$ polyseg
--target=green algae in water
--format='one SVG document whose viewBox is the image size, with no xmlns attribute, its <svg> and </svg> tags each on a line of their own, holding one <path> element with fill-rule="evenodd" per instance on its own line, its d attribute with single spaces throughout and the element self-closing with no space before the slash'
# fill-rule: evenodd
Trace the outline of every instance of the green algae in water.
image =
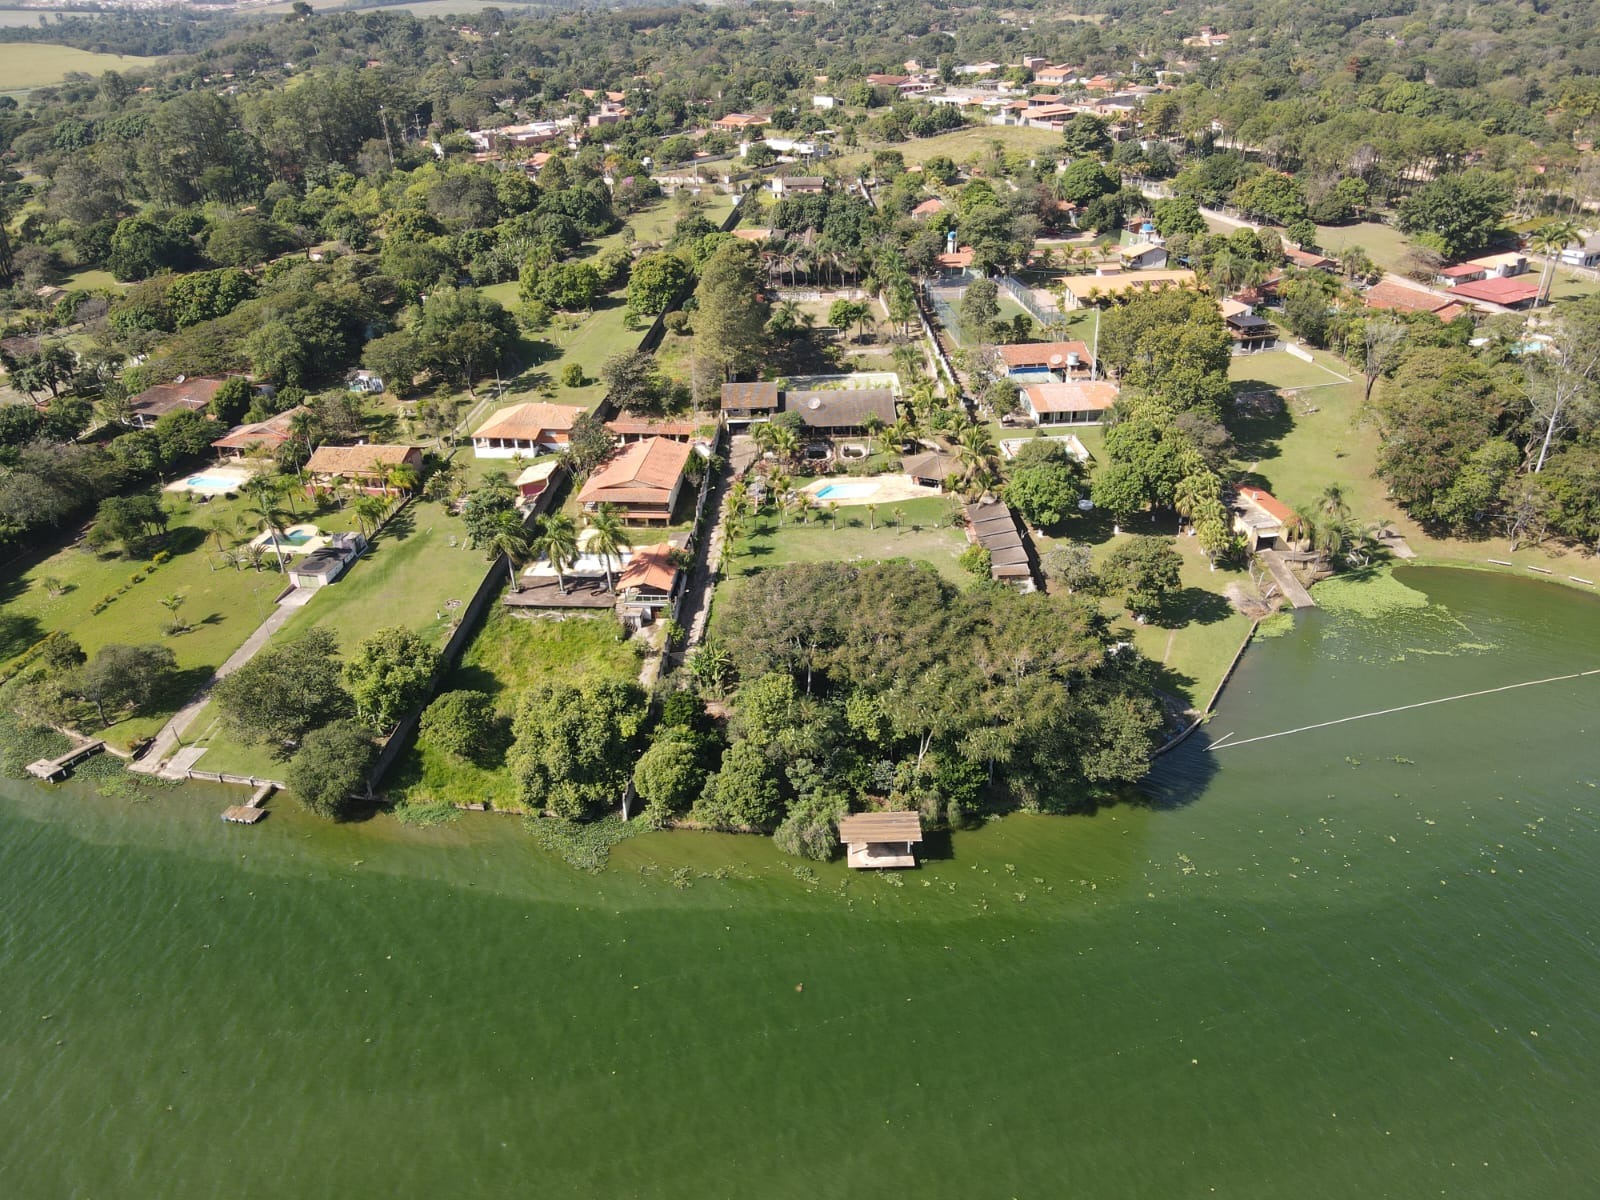
<svg viewBox="0 0 1600 1200">
<path fill-rule="evenodd" d="M 1313 595 L 1319 607 L 1334 613 L 1346 613 L 1368 618 L 1384 617 L 1406 610 L 1420 610 L 1428 607 L 1430 602 L 1426 594 L 1396 581 L 1388 571 L 1379 571 L 1363 576 L 1336 576 L 1316 584 L 1313 589 Z"/>
<path fill-rule="evenodd" d="M 1291 612 L 1279 611 L 1264 618 L 1258 623 L 1254 632 L 1254 637 L 1264 639 L 1281 637 L 1292 631 L 1294 627 L 1294 618 Z"/>
</svg>

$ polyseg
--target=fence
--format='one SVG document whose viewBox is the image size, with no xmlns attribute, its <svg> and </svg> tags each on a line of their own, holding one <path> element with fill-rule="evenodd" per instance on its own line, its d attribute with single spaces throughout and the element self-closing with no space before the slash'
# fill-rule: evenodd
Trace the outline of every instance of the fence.
<svg viewBox="0 0 1600 1200">
<path fill-rule="evenodd" d="M 1010 275 L 1003 275 L 996 280 L 999 287 L 1005 291 L 1037 321 L 1045 326 L 1057 325 L 1063 321 L 1063 314 L 1059 308 L 1040 304 L 1034 290 Z"/>
<path fill-rule="evenodd" d="M 369 788 L 374 789 L 404 750 L 415 731 L 423 711 L 475 633 L 479 622 L 488 606 L 498 594 L 507 570 L 503 556 L 499 556 L 489 566 L 473 597 L 465 607 L 441 654 L 421 705 L 401 719 L 384 744 L 369 775 Z"/>
</svg>

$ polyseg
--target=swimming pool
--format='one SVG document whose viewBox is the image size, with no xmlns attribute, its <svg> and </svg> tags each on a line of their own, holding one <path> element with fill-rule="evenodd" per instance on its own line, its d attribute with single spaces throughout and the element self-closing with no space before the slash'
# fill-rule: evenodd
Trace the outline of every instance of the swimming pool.
<svg viewBox="0 0 1600 1200">
<path fill-rule="evenodd" d="M 318 536 L 316 531 L 296 528 L 280 535 L 278 540 L 297 546 L 303 545 Z"/>
<path fill-rule="evenodd" d="M 188 477 L 184 482 L 186 487 L 213 490 L 235 490 L 241 486 L 242 480 L 238 477 L 230 475 L 215 475 L 199 474 Z"/>
<path fill-rule="evenodd" d="M 858 499 L 871 494 L 877 490 L 877 484 L 862 482 L 860 483 L 848 483 L 830 484 L 815 492 L 816 499 L 826 501 L 831 500 Z"/>
</svg>

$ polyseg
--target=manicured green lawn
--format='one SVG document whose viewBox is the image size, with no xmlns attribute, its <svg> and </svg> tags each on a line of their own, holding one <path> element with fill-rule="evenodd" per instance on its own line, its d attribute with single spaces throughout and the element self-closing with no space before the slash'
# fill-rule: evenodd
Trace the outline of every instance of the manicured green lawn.
<svg viewBox="0 0 1600 1200">
<path fill-rule="evenodd" d="M 1379 266 L 1392 271 L 1402 271 L 1409 257 L 1411 244 L 1398 229 L 1391 225 L 1368 221 L 1347 226 L 1317 226 L 1322 250 L 1335 257 L 1342 251 L 1353 246 L 1361 247 Z"/>
<path fill-rule="evenodd" d="M 1340 376 L 1318 364 L 1306 362 L 1284 351 L 1269 351 L 1260 353 L 1233 357 L 1230 362 L 1229 376 L 1237 391 L 1320 387 L 1347 382 L 1348 375 Z"/>
<path fill-rule="evenodd" d="M 338 582 L 322 590 L 274 635 L 274 645 L 295 640 L 317 626 L 333 631 L 344 654 L 376 630 L 394 626 L 408 627 L 442 647 L 490 565 L 483 552 L 467 549 L 463 524 L 438 503 L 416 500 L 384 526 L 369 549 Z M 241 746 L 223 732 L 210 705 L 191 725 L 192 739 L 210 747 L 197 769 L 264 774 L 282 770 L 266 748 Z"/>
<path fill-rule="evenodd" d="M 107 735 L 113 741 L 125 745 L 154 732 L 250 634 L 273 610 L 274 599 L 288 584 L 269 559 L 261 570 L 224 565 L 201 522 L 214 518 L 238 520 L 239 533 L 227 542 L 248 540 L 257 522 L 244 514 L 245 500 L 216 500 L 204 506 L 170 496 L 163 499 L 171 520 L 163 547 L 173 556 L 136 585 L 129 578 L 149 565 L 148 560 L 98 556 L 83 546 L 70 547 L 27 563 L 0 587 L 0 661 L 7 660 L 52 630 L 69 632 L 91 656 L 106 643 L 160 642 L 174 650 L 181 672 L 168 693 L 147 713 L 118 723 Z M 159 600 L 177 592 L 187 597 L 179 614 L 190 631 L 169 637 L 161 631 L 171 618 Z M 349 516 L 335 512 L 310 514 L 302 501 L 299 521 L 313 521 L 326 530 L 350 529 Z M 124 585 L 129 589 L 96 614 L 91 607 Z M 66 588 L 60 596 L 51 597 L 44 581 L 53 578 Z"/>
</svg>

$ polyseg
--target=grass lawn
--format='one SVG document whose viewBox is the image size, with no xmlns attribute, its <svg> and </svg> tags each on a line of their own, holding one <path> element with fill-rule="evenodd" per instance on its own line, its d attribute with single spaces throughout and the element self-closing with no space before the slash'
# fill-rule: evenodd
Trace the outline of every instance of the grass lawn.
<svg viewBox="0 0 1600 1200">
<path fill-rule="evenodd" d="M 97 76 L 108 70 L 128 71 L 156 65 L 161 59 L 96 53 L 68 46 L 32 42 L 0 44 L 0 92 L 18 92 L 62 82 L 69 73 L 76 72 Z"/>
<path fill-rule="evenodd" d="M 333 631 L 344 653 L 376 630 L 397 625 L 411 629 L 442 646 L 490 564 L 481 551 L 467 549 L 463 524 L 435 502 L 414 501 L 382 529 L 369 549 L 338 582 L 325 589 L 285 623 L 273 638 L 274 645 L 293 641 L 318 626 Z M 198 769 L 264 774 L 282 770 L 281 762 L 275 768 L 266 748 L 241 746 L 222 731 L 210 706 L 195 719 L 190 740 L 209 747 Z"/>
<path fill-rule="evenodd" d="M 1373 473 L 1379 438 L 1373 425 L 1358 420 L 1364 386 L 1359 382 L 1337 387 L 1320 388 L 1296 401 L 1284 414 L 1231 422 L 1241 451 L 1238 466 L 1290 507 L 1314 503 L 1330 483 L 1342 486 L 1352 519 L 1359 524 L 1383 518 L 1401 533 L 1422 562 L 1511 572 L 1527 578 L 1529 565 L 1550 570 L 1561 583 L 1569 574 L 1600 581 L 1600 565 L 1591 554 L 1552 543 L 1542 547 L 1525 545 L 1512 553 L 1504 536 L 1471 538 L 1431 536 L 1386 495 L 1386 486 Z M 1488 562 L 1492 557 L 1513 563 L 1509 569 Z"/>
<path fill-rule="evenodd" d="M 968 544 L 962 530 L 949 524 L 953 501 L 947 497 L 929 498 L 879 506 L 874 517 L 862 506 L 839 507 L 836 522 L 818 514 L 807 525 L 790 518 L 779 529 L 776 514 L 765 508 L 752 523 L 750 534 L 730 549 L 716 594 L 719 598 L 737 590 L 746 577 L 766 568 L 792 562 L 853 562 L 910 559 L 931 563 L 945 579 L 960 585 L 972 579 L 955 561 Z M 903 526 L 895 528 L 894 508 L 904 511 Z"/>
<path fill-rule="evenodd" d="M 129 286 L 116 280 L 108 270 L 88 269 L 74 274 L 64 279 L 60 286 L 69 291 L 76 290 L 108 290 L 116 293 L 124 290 Z"/>
<path fill-rule="evenodd" d="M 1346 383 L 1348 375 L 1335 375 L 1332 370 L 1317 363 L 1308 363 L 1284 351 L 1268 351 L 1254 354 L 1234 356 L 1230 362 L 1229 377 L 1236 391 L 1250 391 L 1320 387 Z"/>
<path fill-rule="evenodd" d="M 1395 226 L 1369 221 L 1346 226 L 1318 226 L 1320 248 L 1335 257 L 1352 246 L 1360 246 L 1380 267 L 1397 272 L 1402 271 L 1409 257 L 1411 246 L 1407 238 Z"/>
<path fill-rule="evenodd" d="M 163 500 L 171 519 L 163 547 L 173 556 L 139 583 L 129 585 L 130 577 L 149 563 L 117 556 L 104 559 L 81 545 L 28 561 L 0 586 L 0 661 L 7 660 L 53 629 L 71 633 L 90 655 L 107 643 L 159 642 L 173 649 L 181 671 L 171 690 L 148 713 L 118 723 L 106 736 L 122 746 L 153 733 L 263 621 L 288 581 L 274 568 L 238 570 L 218 563 L 215 546 L 200 524 L 211 517 L 239 520 L 241 532 L 229 542 L 247 540 L 254 526 L 242 500 L 216 500 L 204 506 L 169 496 Z M 158 600 L 176 592 L 187 597 L 179 615 L 193 628 L 170 638 L 161 631 L 171 618 Z M 351 528 L 347 515 L 336 512 L 309 514 L 302 503 L 299 521 L 313 521 L 327 531 Z M 98 614 L 89 611 L 99 601 L 126 584 L 129 589 Z M 66 590 L 52 598 L 43 580 L 56 578 Z"/>
<path fill-rule="evenodd" d="M 520 614 L 496 605 L 441 690 L 476 689 L 491 694 L 501 715 L 510 719 L 522 694 L 546 682 L 562 681 L 579 685 L 592 680 L 637 678 L 639 666 L 638 644 L 620 639 L 618 622 L 607 612 L 592 616 L 545 616 Z M 516 807 L 515 782 L 498 758 L 485 764 L 466 763 L 429 744 L 425 737 L 420 737 L 391 772 L 385 784 L 392 795 L 412 803 L 473 803 L 487 800 L 498 808 Z"/>
</svg>

